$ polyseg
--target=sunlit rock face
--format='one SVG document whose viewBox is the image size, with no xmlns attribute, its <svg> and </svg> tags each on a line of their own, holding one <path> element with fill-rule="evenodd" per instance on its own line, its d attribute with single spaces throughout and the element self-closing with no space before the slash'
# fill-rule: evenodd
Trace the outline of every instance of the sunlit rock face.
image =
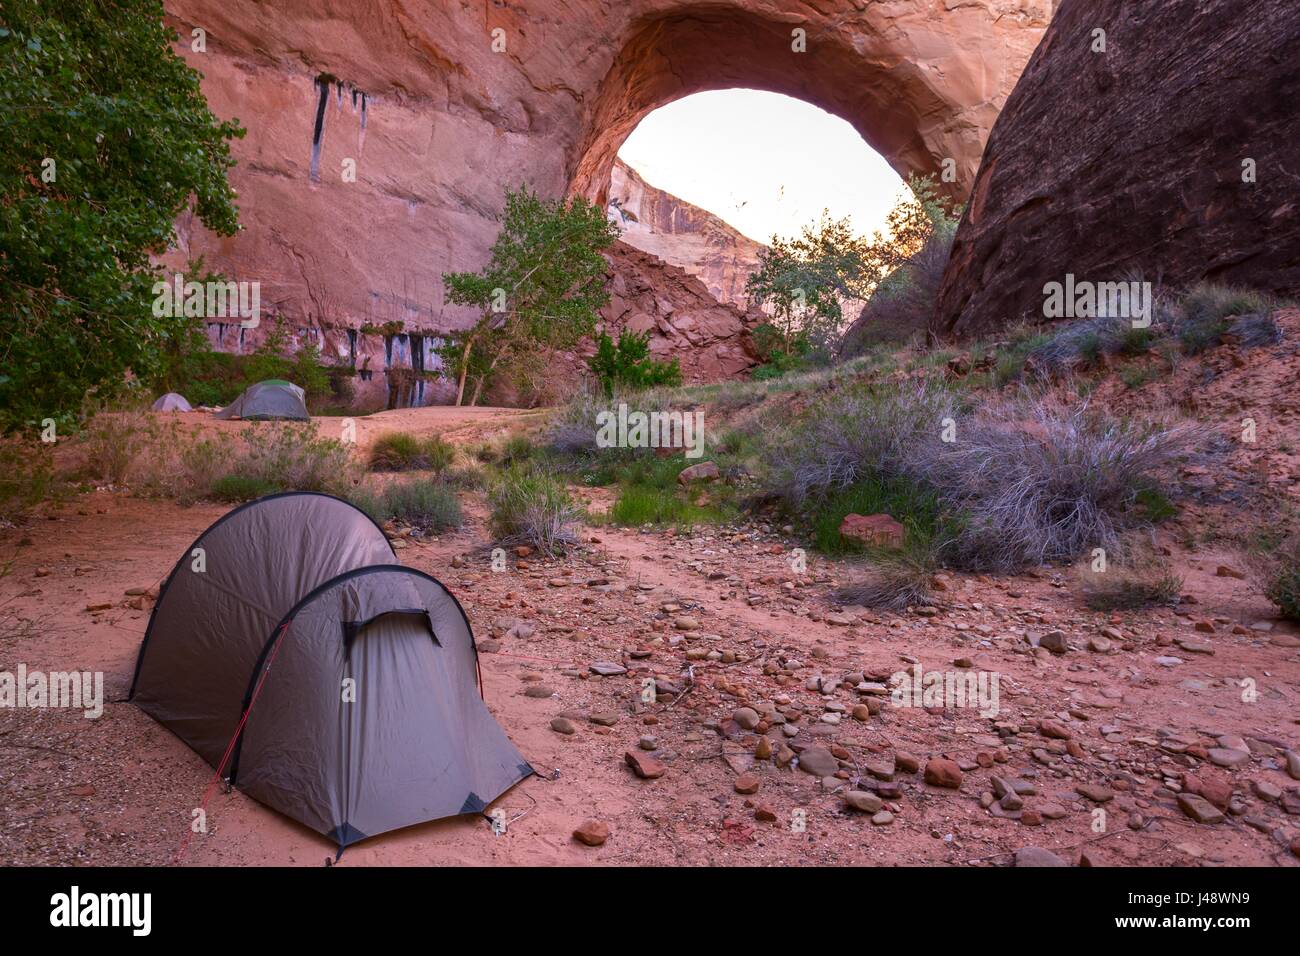
<svg viewBox="0 0 1300 956">
<path fill-rule="evenodd" d="M 577 191 L 605 205 L 618 147 L 646 114 L 671 100 L 707 89 L 750 87 L 802 98 L 849 121 L 902 174 L 952 172 L 947 188 L 960 198 L 969 190 L 988 131 L 1048 21 L 1048 0 L 927 0 L 806 2 L 791 0 L 626 0 L 523 0 L 508 4 L 447 3 L 443 0 L 308 0 L 271 4 L 249 0 L 166 0 L 168 20 L 181 36 L 180 53 L 204 75 L 203 89 L 217 115 L 241 120 L 249 134 L 233 145 L 243 232 L 233 238 L 215 238 L 190 221 L 180 222 L 181 249 L 170 262 L 197 255 L 232 279 L 261 281 L 263 311 L 276 311 L 297 328 L 350 329 L 400 327 L 429 334 L 467 326 L 475 314 L 445 302 L 441 273 L 481 267 L 495 235 L 505 187 L 526 183 L 547 196 Z M 194 29 L 204 30 L 206 52 L 191 49 Z M 387 350 L 370 346 L 373 361 L 387 360 Z"/>
<path fill-rule="evenodd" d="M 1177 286 L 1205 279 L 1292 295 L 1300 291 L 1300 152 L 1296 103 L 1300 103 L 1300 7 L 1295 0 L 1064 0 L 993 130 L 944 280 L 936 322 L 939 332 L 977 333 L 1019 321 L 1044 318 L 1047 284 L 1119 282 L 1136 276 Z"/>
<path fill-rule="evenodd" d="M 759 268 L 759 253 L 765 246 L 744 235 L 713 214 L 649 184 L 635 171 L 620 160 L 614 164 L 608 195 L 612 219 L 622 227 L 624 242 L 680 268 L 699 279 L 716 299 L 746 308 L 748 301 L 745 290 L 748 277 Z"/>
</svg>

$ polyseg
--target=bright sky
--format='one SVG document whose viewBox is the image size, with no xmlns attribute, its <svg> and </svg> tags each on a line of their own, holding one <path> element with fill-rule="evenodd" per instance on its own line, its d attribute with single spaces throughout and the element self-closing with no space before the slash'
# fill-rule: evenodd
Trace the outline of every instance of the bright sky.
<svg viewBox="0 0 1300 956">
<path fill-rule="evenodd" d="M 773 234 L 792 236 L 828 208 L 834 217 L 851 216 L 857 234 L 869 235 L 883 226 L 887 213 L 906 188 L 897 174 L 845 121 L 803 101 L 778 94 L 745 89 L 702 92 L 674 101 L 647 116 L 622 145 L 618 155 L 653 185 L 709 211 L 757 241 L 768 242 Z"/>
</svg>

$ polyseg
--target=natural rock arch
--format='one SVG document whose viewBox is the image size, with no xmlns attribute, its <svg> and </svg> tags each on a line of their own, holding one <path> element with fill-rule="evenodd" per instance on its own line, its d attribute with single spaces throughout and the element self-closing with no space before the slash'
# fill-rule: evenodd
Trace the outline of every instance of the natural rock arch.
<svg viewBox="0 0 1300 956">
<path fill-rule="evenodd" d="M 586 112 L 570 189 L 603 201 L 618 148 L 646 115 L 669 102 L 707 89 L 752 88 L 799 98 L 846 120 L 901 174 L 940 174 L 947 158 L 956 177 L 942 185 L 954 198 L 964 199 L 973 180 L 987 133 L 1019 67 L 1004 64 L 991 70 L 979 45 L 992 39 L 985 30 L 931 32 L 959 21 L 968 29 L 973 18 L 950 12 L 948 21 L 880 22 L 867 10 L 836 21 L 810 21 L 807 9 L 781 11 L 776 4 L 710 3 L 643 19 L 630 26 L 626 39 L 595 92 L 592 108 Z M 1025 39 L 1036 40 L 1037 34 L 1027 29 Z"/>
</svg>

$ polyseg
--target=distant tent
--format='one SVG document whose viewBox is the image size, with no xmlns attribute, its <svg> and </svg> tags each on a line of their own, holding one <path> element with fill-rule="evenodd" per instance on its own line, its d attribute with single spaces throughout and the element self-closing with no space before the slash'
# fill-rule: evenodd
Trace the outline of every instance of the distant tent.
<svg viewBox="0 0 1300 956">
<path fill-rule="evenodd" d="M 188 412 L 194 410 L 186 398 L 178 393 L 170 392 L 158 398 L 152 405 L 152 410 L 156 411 L 179 412 Z"/>
<path fill-rule="evenodd" d="M 467 617 L 455 597 L 430 575 L 399 565 L 385 535 L 369 516 L 345 501 L 327 495 L 293 492 L 263 497 L 226 513 L 183 553 L 162 589 L 140 648 L 130 700 L 173 732 L 243 793 L 334 840 L 340 849 L 369 836 L 439 818 L 482 811 L 498 796 L 534 772 L 493 718 L 481 698 L 476 647 Z"/>
<path fill-rule="evenodd" d="M 281 419 L 306 420 L 310 417 L 306 408 L 304 390 L 290 382 L 278 379 L 268 379 L 250 386 L 230 405 L 215 414 L 217 419 L 229 419 L 237 417 L 247 420 Z"/>
</svg>

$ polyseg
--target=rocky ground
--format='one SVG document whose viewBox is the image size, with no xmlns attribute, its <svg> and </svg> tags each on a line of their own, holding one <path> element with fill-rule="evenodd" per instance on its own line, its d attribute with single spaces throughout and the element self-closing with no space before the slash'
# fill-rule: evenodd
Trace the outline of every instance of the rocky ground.
<svg viewBox="0 0 1300 956">
<path fill-rule="evenodd" d="M 1012 578 L 945 575 L 937 605 L 896 615 L 834 605 L 830 591 L 851 569 L 797 551 L 799 543 L 763 523 L 689 534 L 584 528 L 582 547 L 562 560 L 509 554 L 506 571 L 492 571 L 482 501 L 469 494 L 466 527 L 438 538 L 398 538 L 399 558 L 442 579 L 461 598 L 480 642 L 487 704 L 542 777 L 529 779 L 500 798 L 508 829 L 496 836 L 485 819 L 464 816 L 384 835 L 348 849 L 340 865 L 470 863 L 1006 865 L 1039 861 L 1094 865 L 1297 865 L 1300 831 L 1300 639 L 1234 565 L 1232 555 L 1166 543 L 1184 579 L 1185 598 L 1176 608 L 1114 615 L 1083 611 L 1071 575 L 1051 568 Z M 96 721 L 59 711 L 0 710 L 0 862 L 28 864 L 161 864 L 174 861 L 213 772 L 172 734 L 126 703 L 110 703 Z M 0 598 L 25 626 L 0 640 L 0 669 L 102 669 L 109 701 L 124 697 L 155 587 L 187 545 L 225 508 L 147 501 L 105 491 L 87 495 L 22 528 L 0 532 L 0 548 L 14 559 Z M 215 790 L 207 803 L 211 833 L 187 845 L 185 864 L 324 864 L 329 842 L 241 795 Z M 886 686 L 892 674 L 918 666 L 927 672 L 998 674 L 999 711 L 896 705 Z"/>
</svg>

